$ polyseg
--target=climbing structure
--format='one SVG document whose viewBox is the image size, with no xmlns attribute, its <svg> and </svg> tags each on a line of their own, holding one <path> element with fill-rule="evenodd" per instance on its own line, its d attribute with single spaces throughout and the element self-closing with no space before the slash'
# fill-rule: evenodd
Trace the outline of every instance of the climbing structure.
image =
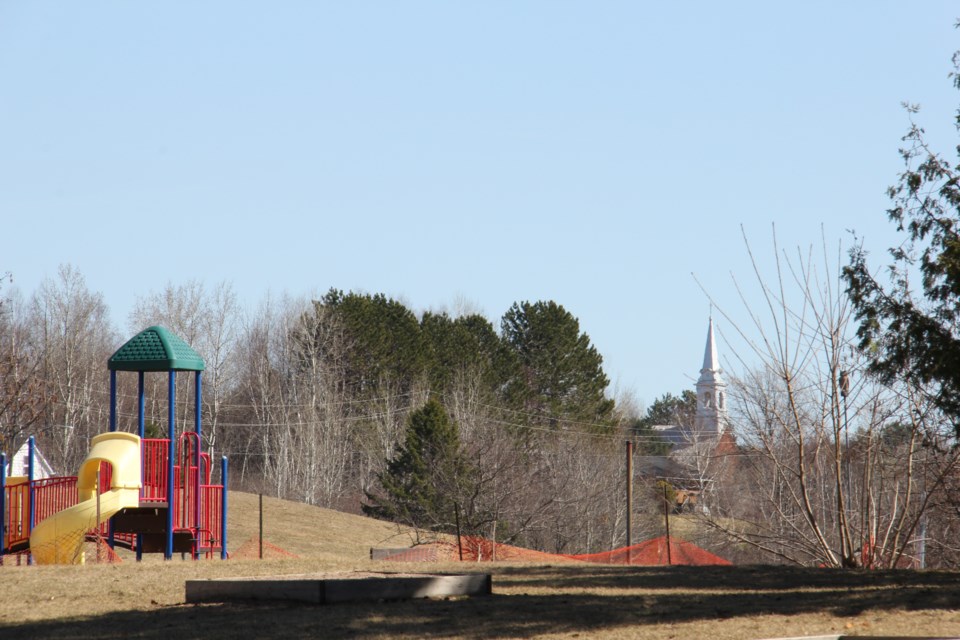
<svg viewBox="0 0 960 640">
<path fill-rule="evenodd" d="M 0 454 L 0 513 L 3 526 L 0 538 L 0 561 L 4 554 L 30 552 L 39 563 L 83 562 L 80 551 L 84 539 L 93 535 L 105 537 L 110 546 L 122 546 L 135 550 L 139 560 L 143 553 L 163 553 L 168 560 L 175 553 L 189 553 L 193 558 L 218 553 L 226 559 L 227 461 L 222 457 L 220 484 L 211 482 L 211 457 L 202 451 L 201 409 L 203 360 L 187 343 L 168 330 L 155 326 L 144 330 L 121 347 L 108 361 L 110 376 L 110 432 L 93 438 L 91 449 L 77 477 L 34 479 L 31 471 L 27 477 L 5 478 L 5 457 Z M 145 438 L 145 374 L 166 372 L 168 387 L 168 438 Z M 117 431 L 117 372 L 138 373 L 138 435 Z M 176 430 L 176 375 L 181 372 L 193 372 L 195 390 L 194 431 L 185 430 L 178 436 Z"/>
</svg>

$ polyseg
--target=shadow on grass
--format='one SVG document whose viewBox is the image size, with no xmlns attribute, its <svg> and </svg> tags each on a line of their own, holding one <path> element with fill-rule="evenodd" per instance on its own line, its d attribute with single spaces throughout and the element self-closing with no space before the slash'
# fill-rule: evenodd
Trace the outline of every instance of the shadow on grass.
<svg viewBox="0 0 960 640">
<path fill-rule="evenodd" d="M 502 567 L 495 574 L 510 579 L 511 584 L 542 585 L 548 578 L 555 588 L 623 588 L 648 589 L 654 588 L 681 589 L 708 589 L 762 591 L 792 591 L 799 588 L 810 589 L 929 587 L 952 587 L 960 585 L 960 573 L 940 571 L 887 570 L 881 571 L 825 569 L 766 565 L 746 566 L 710 566 L 696 567 L 686 566 L 628 567 L 608 565 L 576 566 L 559 565 L 546 568 Z"/>
<path fill-rule="evenodd" d="M 248 603 L 169 607 L 146 611 L 129 611 L 70 621 L 50 621 L 0 626 L 1 636 L 24 638 L 231 638 L 240 637 L 292 638 L 303 637 L 343 638 L 464 636 L 471 637 L 528 637 L 540 634 L 583 633 L 665 623 L 678 623 L 777 614 L 828 613 L 845 617 L 880 610 L 955 610 L 960 608 L 960 575 L 944 572 L 848 572 L 777 567 L 494 567 L 494 596 L 450 601 L 419 601 L 319 606 L 282 603 Z"/>
</svg>

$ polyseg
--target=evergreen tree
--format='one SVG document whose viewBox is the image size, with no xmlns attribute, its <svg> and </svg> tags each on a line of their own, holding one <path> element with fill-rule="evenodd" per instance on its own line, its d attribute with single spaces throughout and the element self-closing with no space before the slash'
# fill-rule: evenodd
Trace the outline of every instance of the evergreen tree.
<svg viewBox="0 0 960 640">
<path fill-rule="evenodd" d="M 331 289 L 317 305 L 317 316 L 323 316 L 322 311 L 329 311 L 326 321 L 336 323 L 343 336 L 346 352 L 342 368 L 346 386 L 352 393 L 367 394 L 387 383 L 406 391 L 423 377 L 426 367 L 426 356 L 419 323 L 415 315 L 402 303 L 380 294 L 376 295 L 349 293 Z"/>
<path fill-rule="evenodd" d="M 890 249 L 889 282 L 878 281 L 868 264 L 866 251 L 859 245 L 852 250 L 850 263 L 844 270 L 848 291 L 859 321 L 858 335 L 861 347 L 871 356 L 871 369 L 885 380 L 904 379 L 916 386 L 928 390 L 937 406 L 953 420 L 956 430 L 960 433 L 960 323 L 960 165 L 952 164 L 930 149 L 922 128 L 913 123 L 900 151 L 905 167 L 897 184 L 888 190 L 893 206 L 887 210 L 888 217 L 905 236 L 904 241 Z M 960 90 L 960 51 L 954 55 L 954 86 Z M 959 110 L 954 125 L 960 130 Z M 914 289 L 918 272 L 920 289 Z M 907 107 L 912 115 L 918 108 Z"/>
<path fill-rule="evenodd" d="M 671 425 L 688 428 L 693 428 L 697 406 L 697 400 L 695 392 L 685 389 L 679 396 L 674 396 L 670 393 L 665 394 L 656 400 L 648 409 L 644 417 L 638 420 L 638 424 L 645 427 L 652 427 L 656 425 Z"/>
<path fill-rule="evenodd" d="M 509 374 L 509 367 L 505 366 L 507 355 L 491 323 L 485 318 L 477 314 L 451 319 L 448 315 L 426 312 L 421 319 L 421 329 L 424 343 L 428 353 L 428 375 L 431 389 L 434 393 L 445 394 L 458 379 L 465 377 L 477 377 L 482 383 L 484 392 L 494 396 Z"/>
<path fill-rule="evenodd" d="M 685 390 L 678 396 L 674 396 L 670 393 L 665 394 L 656 400 L 647 410 L 646 414 L 641 418 L 636 419 L 630 426 L 631 433 L 638 439 L 638 452 L 647 455 L 664 455 L 669 452 L 671 445 L 660 437 L 652 427 L 659 425 L 669 425 L 689 429 L 693 427 L 696 413 L 696 394 L 690 390 Z"/>
<path fill-rule="evenodd" d="M 507 394 L 513 404 L 527 412 L 540 416 L 543 423 L 556 427 L 560 420 L 578 421 L 593 424 L 603 424 L 610 420 L 614 406 L 613 400 L 604 397 L 609 381 L 602 368 L 602 358 L 590 341 L 587 333 L 581 333 L 578 320 L 560 305 L 552 301 L 515 303 L 504 316 L 501 324 L 503 341 L 514 358 L 515 369 L 507 388 Z"/>
<path fill-rule="evenodd" d="M 417 528 L 450 533 L 455 530 L 456 510 L 461 503 L 460 497 L 469 493 L 473 470 L 462 458 L 457 428 L 438 400 L 431 398 L 423 407 L 410 415 L 403 444 L 387 464 L 387 469 L 377 477 L 381 490 L 378 494 L 366 493 L 369 504 L 361 505 L 365 514 L 378 518 L 403 523 Z"/>
</svg>

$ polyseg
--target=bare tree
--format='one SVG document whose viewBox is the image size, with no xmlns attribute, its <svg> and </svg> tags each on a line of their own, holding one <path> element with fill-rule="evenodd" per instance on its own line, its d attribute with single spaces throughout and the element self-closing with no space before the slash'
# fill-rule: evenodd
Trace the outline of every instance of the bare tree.
<svg viewBox="0 0 960 640">
<path fill-rule="evenodd" d="M 26 438 L 27 432 L 39 422 L 48 403 L 47 390 L 39 374 L 42 360 L 31 340 L 29 318 L 21 298 L 17 295 L 12 295 L 4 300 L 0 317 L 0 451 L 9 452 Z"/>
<path fill-rule="evenodd" d="M 203 374 L 203 434 L 206 446 L 211 452 L 217 444 L 224 401 L 235 383 L 237 372 L 234 355 L 238 333 L 239 310 L 235 294 L 230 284 L 222 282 L 208 290 L 200 281 L 189 281 L 181 285 L 168 284 L 163 290 L 138 299 L 129 321 L 131 332 L 136 333 L 149 326 L 160 325 L 172 331 L 189 344 L 203 357 L 206 369 Z M 151 415 L 158 421 L 165 411 L 166 381 L 157 376 L 151 376 L 148 383 L 151 402 Z M 179 376 L 177 394 L 181 397 L 190 397 L 194 392 L 191 381 L 187 377 Z M 191 402 L 183 402 L 178 404 L 180 411 L 179 421 L 183 426 L 192 420 Z"/>
<path fill-rule="evenodd" d="M 31 312 L 32 341 L 41 353 L 38 372 L 45 385 L 49 397 L 55 398 L 56 402 L 49 405 L 44 415 L 42 440 L 54 447 L 48 450 L 48 456 L 56 467 L 64 472 L 76 468 L 93 435 L 103 430 L 108 418 L 108 398 L 104 365 L 116 341 L 116 334 L 108 319 L 108 310 L 101 294 L 89 291 L 81 272 L 69 265 L 61 265 L 55 278 L 45 280 L 33 297 Z"/>
<path fill-rule="evenodd" d="M 917 489 L 923 484 L 940 486 L 955 466 L 955 458 L 934 469 L 925 462 L 927 455 L 921 446 L 924 436 L 938 431 L 931 406 L 920 406 L 917 394 L 881 386 L 863 373 L 867 364 L 852 339 L 851 310 L 839 279 L 840 253 L 831 261 L 824 242 L 821 259 L 815 259 L 812 251 L 792 258 L 780 253 L 774 236 L 775 276 L 766 281 L 747 242 L 764 305 L 760 310 L 748 306 L 749 328 L 736 323 L 725 313 L 749 351 L 736 354 L 746 372 L 733 380 L 733 423 L 742 448 L 737 460 L 743 499 L 725 506 L 726 519 L 714 517 L 711 524 L 783 561 L 833 566 L 898 565 L 916 542 L 913 536 L 929 501 Z M 889 440 L 894 424 L 901 437 L 895 451 L 879 443 Z"/>
<path fill-rule="evenodd" d="M 241 373 L 231 412 L 239 422 L 232 431 L 231 444 L 242 459 L 242 477 L 252 468 L 262 474 L 263 482 L 277 495 L 324 506 L 344 507 L 344 497 L 356 493 L 355 444 L 350 431 L 352 404 L 346 394 L 338 364 L 340 333 L 335 323 L 316 314 L 312 305 L 305 301 L 286 298 L 277 303 L 265 303 L 245 326 L 239 352 Z"/>
</svg>

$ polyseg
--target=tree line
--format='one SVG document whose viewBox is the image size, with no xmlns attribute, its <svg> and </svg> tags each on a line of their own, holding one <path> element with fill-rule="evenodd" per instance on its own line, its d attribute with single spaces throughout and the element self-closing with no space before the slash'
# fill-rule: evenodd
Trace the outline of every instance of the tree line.
<svg viewBox="0 0 960 640">
<path fill-rule="evenodd" d="M 606 394 L 609 383 L 600 356 L 574 315 L 554 301 L 516 302 L 502 317 L 497 328 L 481 314 L 416 313 L 391 296 L 331 290 L 319 298 L 269 297 L 252 311 L 242 310 L 230 285 L 174 284 L 138 299 L 124 335 L 111 324 L 104 296 L 90 290 L 78 270 L 66 264 L 27 298 L 8 286 L 0 314 L 0 363 L 3 385 L 0 401 L 0 450 L 10 451 L 35 433 L 43 452 L 58 471 L 71 474 L 85 455 L 92 437 L 106 429 L 109 407 L 107 359 L 126 339 L 154 323 L 174 331 L 202 355 L 206 364 L 202 402 L 204 447 L 229 456 L 237 486 L 323 506 L 390 515 L 425 532 L 449 531 L 451 514 L 428 509 L 406 518 L 374 509 L 388 493 L 390 470 L 401 454 L 422 455 L 409 448 L 411 420 L 426 408 L 441 409 L 455 436 L 446 454 L 451 457 L 458 494 L 473 493 L 459 502 L 465 530 L 560 551 L 609 548 L 622 539 L 622 459 L 618 447 L 629 427 L 629 419 Z M 167 436 L 166 376 L 147 374 L 147 436 Z M 121 430 L 136 430 L 136 375 L 119 373 L 118 411 Z M 177 430 L 192 426 L 192 384 L 178 376 Z M 434 475 L 449 469 L 435 457 Z"/>
</svg>

